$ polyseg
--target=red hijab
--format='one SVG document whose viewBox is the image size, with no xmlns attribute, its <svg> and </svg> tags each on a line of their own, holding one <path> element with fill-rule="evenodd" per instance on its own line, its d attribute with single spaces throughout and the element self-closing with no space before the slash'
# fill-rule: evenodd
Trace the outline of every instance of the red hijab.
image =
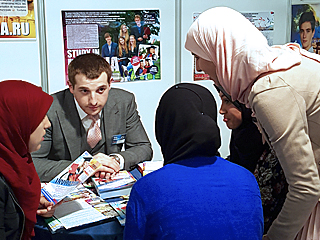
<svg viewBox="0 0 320 240">
<path fill-rule="evenodd" d="M 40 195 L 40 181 L 35 169 L 28 147 L 30 136 L 42 121 L 51 105 L 53 98 L 42 90 L 41 88 L 27 82 L 16 80 L 0 81 L 0 172 L 12 189 L 17 199 L 25 214 L 25 224 L 22 239 L 30 239 L 34 234 L 33 228 L 36 222 L 36 211 L 39 205 Z"/>
</svg>

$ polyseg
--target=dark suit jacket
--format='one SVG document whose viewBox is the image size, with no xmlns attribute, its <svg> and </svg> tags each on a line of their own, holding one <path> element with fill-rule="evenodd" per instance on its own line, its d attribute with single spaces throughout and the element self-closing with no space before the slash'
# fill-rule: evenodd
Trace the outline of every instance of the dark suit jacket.
<svg viewBox="0 0 320 240">
<path fill-rule="evenodd" d="M 111 88 L 109 92 L 108 100 L 102 111 L 101 123 L 102 139 L 93 150 L 86 144 L 86 133 L 80 119 L 73 97 L 68 88 L 53 95 L 54 101 L 47 114 L 52 126 L 46 130 L 45 138 L 40 149 L 32 154 L 33 160 L 37 171 L 41 181 L 49 181 L 58 174 L 80 155 L 84 150 L 88 150 L 93 155 L 99 152 L 104 152 L 105 154 L 118 153 L 124 157 L 124 169 L 129 170 L 135 167 L 137 163 L 152 159 L 152 151 L 151 144 L 148 138 L 137 111 L 134 95 L 124 90 Z M 124 142 L 125 151 L 121 151 L 123 144 L 112 144 L 112 136 L 126 133 L 125 144 Z"/>
<path fill-rule="evenodd" d="M 135 36 L 136 41 L 138 44 L 141 43 L 146 43 L 146 39 L 141 40 L 143 41 L 138 41 L 139 36 L 140 37 L 143 37 L 144 34 L 148 35 L 148 39 L 149 41 L 150 33 L 150 29 L 147 27 L 142 26 L 141 28 L 141 32 L 139 34 L 139 30 L 137 26 L 138 25 L 134 25 L 130 30 L 130 34 Z"/>
<path fill-rule="evenodd" d="M 104 57 L 112 57 L 117 56 L 117 50 L 118 44 L 113 42 L 111 42 L 111 51 L 109 51 L 109 48 L 107 43 L 102 46 L 101 56 Z"/>
</svg>

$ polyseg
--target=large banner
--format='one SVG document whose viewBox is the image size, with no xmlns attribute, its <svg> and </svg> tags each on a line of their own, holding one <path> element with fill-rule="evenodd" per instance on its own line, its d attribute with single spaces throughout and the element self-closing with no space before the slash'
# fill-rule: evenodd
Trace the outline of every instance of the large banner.
<svg viewBox="0 0 320 240">
<path fill-rule="evenodd" d="M 320 4 L 300 4 L 296 5 L 292 5 L 292 12 L 291 35 L 291 41 L 294 42 L 299 43 L 301 47 L 308 51 L 320 54 L 320 29 L 319 24 L 320 8 Z"/>
<path fill-rule="evenodd" d="M 112 77 L 114 82 L 128 82 L 152 80 L 160 80 L 160 33 L 159 10 L 119 10 L 97 11 L 91 10 L 89 11 L 62 11 L 63 36 L 64 44 L 65 67 L 66 81 L 68 80 L 67 73 L 68 64 L 79 55 L 87 53 L 94 53 L 99 54 L 107 60 L 110 64 L 113 72 Z"/>
<path fill-rule="evenodd" d="M 3 39 L 7 40 L 14 39 L 36 39 L 35 21 L 34 8 L 34 4 L 33 0 L 0 0 L 0 40 Z"/>
</svg>

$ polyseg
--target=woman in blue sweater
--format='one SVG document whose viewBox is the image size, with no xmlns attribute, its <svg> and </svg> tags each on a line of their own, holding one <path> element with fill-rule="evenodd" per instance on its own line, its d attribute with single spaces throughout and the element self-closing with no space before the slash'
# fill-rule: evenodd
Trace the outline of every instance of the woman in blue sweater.
<svg viewBox="0 0 320 240">
<path fill-rule="evenodd" d="M 161 147 L 164 160 L 164 167 L 140 179 L 133 187 L 127 208 L 127 214 L 124 239 L 133 239 L 232 239 L 261 240 L 263 232 L 263 215 L 259 188 L 253 175 L 247 170 L 219 157 L 218 150 L 220 146 L 220 133 L 216 122 L 217 118 L 217 110 L 216 103 L 211 93 L 205 88 L 197 84 L 181 83 L 170 88 L 161 98 L 156 114 L 155 128 L 157 141 Z"/>
</svg>

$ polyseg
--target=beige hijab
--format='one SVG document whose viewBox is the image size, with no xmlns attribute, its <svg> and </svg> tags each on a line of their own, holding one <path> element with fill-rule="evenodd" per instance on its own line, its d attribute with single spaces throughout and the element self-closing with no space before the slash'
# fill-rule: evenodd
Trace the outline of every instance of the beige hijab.
<svg viewBox="0 0 320 240">
<path fill-rule="evenodd" d="M 240 13 L 232 9 L 225 7 L 216 7 L 203 12 L 191 26 L 186 36 L 185 48 L 198 56 L 215 64 L 217 77 L 220 85 L 231 95 L 233 101 L 237 100 L 244 104 L 248 105 L 248 97 L 251 87 L 260 74 L 276 71 L 288 69 L 295 65 L 300 64 L 301 60 L 301 55 L 314 59 L 320 62 L 320 56 L 316 54 L 310 53 L 302 49 L 296 44 L 291 44 L 280 46 L 269 47 L 266 39 L 258 29 Z"/>
</svg>

